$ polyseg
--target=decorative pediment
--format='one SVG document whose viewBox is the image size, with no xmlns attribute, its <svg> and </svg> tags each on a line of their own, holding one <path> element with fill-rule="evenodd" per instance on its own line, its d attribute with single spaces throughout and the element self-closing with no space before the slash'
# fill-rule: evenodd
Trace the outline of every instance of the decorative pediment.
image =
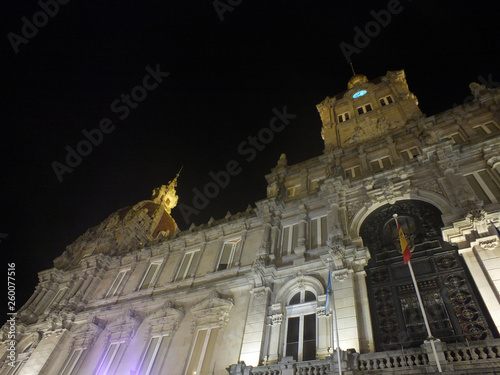
<svg viewBox="0 0 500 375">
<path fill-rule="evenodd" d="M 229 318 L 229 313 L 235 303 L 230 299 L 222 298 L 216 291 L 212 291 L 206 299 L 203 300 L 193 307 L 191 311 L 194 316 L 195 323 L 196 325 L 213 326 L 225 325 Z"/>
<path fill-rule="evenodd" d="M 135 312 L 131 310 L 127 310 L 124 315 L 113 321 L 109 323 L 106 327 L 106 332 L 107 330 L 109 340 L 113 342 L 123 340 L 128 340 L 133 337 L 137 329 L 142 321 L 139 317 Z"/>
<path fill-rule="evenodd" d="M 105 328 L 105 322 L 97 317 L 94 317 L 91 322 L 86 323 L 75 327 L 71 331 L 72 336 L 73 334 L 73 339 L 72 343 L 73 347 L 91 347 L 101 333 Z"/>
<path fill-rule="evenodd" d="M 149 315 L 146 320 L 150 327 L 148 333 L 149 334 L 156 334 L 160 333 L 170 335 L 176 331 L 185 314 L 182 308 L 175 308 L 174 304 L 170 301 L 167 301 L 161 308 L 154 312 Z"/>
</svg>

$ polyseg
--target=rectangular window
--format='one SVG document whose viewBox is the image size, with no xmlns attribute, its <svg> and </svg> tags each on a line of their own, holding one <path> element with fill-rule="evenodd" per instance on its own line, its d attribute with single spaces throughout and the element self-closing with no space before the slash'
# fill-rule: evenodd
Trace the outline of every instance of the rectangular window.
<svg viewBox="0 0 500 375">
<path fill-rule="evenodd" d="M 346 176 L 347 178 L 352 179 L 353 179 L 361 177 L 361 166 L 359 165 L 352 167 L 345 170 Z"/>
<path fill-rule="evenodd" d="M 414 148 L 407 149 L 400 151 L 400 153 L 402 157 L 405 161 L 408 161 L 417 157 L 420 153 L 418 148 L 416 147 L 412 147 Z"/>
<path fill-rule="evenodd" d="M 168 345 L 168 336 L 156 336 L 151 338 L 145 351 L 140 363 L 139 368 L 137 375 L 148 375 L 153 374 L 160 373 L 161 363 L 161 359 L 165 356 Z"/>
<path fill-rule="evenodd" d="M 175 281 L 183 280 L 184 279 L 193 277 L 195 272 L 199 257 L 201 252 L 197 250 L 185 254 L 182 261 L 177 275 Z"/>
<path fill-rule="evenodd" d="M 358 107 L 357 110 L 358 114 L 360 115 L 367 112 L 372 111 L 372 107 L 371 104 L 366 104 L 366 105 Z"/>
<path fill-rule="evenodd" d="M 188 366 L 185 375 L 200 374 L 210 374 L 213 369 L 212 359 L 215 348 L 219 327 L 211 328 L 200 329 L 197 333 L 195 342 L 190 357 Z"/>
<path fill-rule="evenodd" d="M 374 160 L 370 162 L 371 168 L 373 172 L 377 172 L 381 170 L 389 168 L 392 164 L 389 156 L 386 157 Z"/>
<path fill-rule="evenodd" d="M 318 248 L 326 245 L 327 237 L 327 218 L 328 217 L 324 216 L 311 220 L 310 225 L 310 249 Z"/>
<path fill-rule="evenodd" d="M 62 288 L 64 289 L 59 289 L 57 293 L 55 295 L 50 302 L 47 307 L 49 308 L 53 305 L 57 304 L 62 298 L 65 293 L 66 293 L 67 289 L 68 288 Z"/>
<path fill-rule="evenodd" d="M 118 367 L 120 363 L 122 357 L 125 350 L 125 342 L 119 342 L 117 343 L 112 343 L 109 345 L 101 362 L 99 365 L 95 375 L 115 375 Z"/>
<path fill-rule="evenodd" d="M 160 267 L 162 263 L 162 261 L 155 261 L 150 264 L 148 269 L 140 285 L 140 290 L 143 290 L 148 288 L 152 286 L 156 280 L 157 277 L 159 273 Z"/>
<path fill-rule="evenodd" d="M 455 144 L 463 144 L 465 141 L 463 137 L 458 133 L 454 133 L 448 136 Z"/>
<path fill-rule="evenodd" d="M 289 187 L 287 188 L 288 196 L 289 197 L 293 197 L 299 194 L 300 190 L 300 185 L 294 185 L 296 186 Z"/>
<path fill-rule="evenodd" d="M 300 316 L 291 317 L 287 319 L 286 342 L 285 352 L 287 356 L 292 356 L 297 361 L 316 360 L 316 313 L 312 314 L 300 314 Z"/>
<path fill-rule="evenodd" d="M 475 131 L 482 135 L 487 135 L 492 134 L 498 132 L 499 129 L 496 124 L 492 122 L 487 122 L 489 123 L 482 124 L 474 127 Z"/>
<path fill-rule="evenodd" d="M 393 100 L 391 96 L 390 95 L 379 99 L 381 106 L 385 106 L 393 103 Z"/>
<path fill-rule="evenodd" d="M 345 113 L 338 115 L 338 122 L 341 123 L 350 119 L 350 117 L 349 112 L 345 112 Z"/>
<path fill-rule="evenodd" d="M 236 239 L 234 240 L 228 241 L 223 244 L 218 262 L 217 271 L 224 270 L 231 267 L 232 263 L 233 264 L 235 252 L 240 239 Z"/>
<path fill-rule="evenodd" d="M 83 355 L 82 355 L 85 349 L 83 348 L 78 348 L 73 351 L 73 352 L 68 360 L 62 370 L 61 375 L 75 375 L 83 360 Z"/>
<path fill-rule="evenodd" d="M 484 202 L 485 204 L 489 204 L 493 202 L 500 202 L 500 188 L 492 177 L 487 170 L 480 170 L 464 176 L 478 198 Z"/>
<path fill-rule="evenodd" d="M 319 179 L 313 179 L 315 180 L 310 180 L 309 186 L 310 190 L 314 190 L 318 188 L 319 186 L 319 184 L 321 180 Z"/>
<path fill-rule="evenodd" d="M 284 255 L 291 254 L 297 245 L 298 241 L 298 224 L 294 224 L 294 225 L 287 226 L 283 228 L 282 243 L 282 255 Z"/>
<path fill-rule="evenodd" d="M 115 278 L 110 288 L 106 294 L 105 298 L 112 297 L 116 295 L 124 280 L 125 276 L 129 270 L 128 269 L 126 270 L 121 270 Z"/>
</svg>

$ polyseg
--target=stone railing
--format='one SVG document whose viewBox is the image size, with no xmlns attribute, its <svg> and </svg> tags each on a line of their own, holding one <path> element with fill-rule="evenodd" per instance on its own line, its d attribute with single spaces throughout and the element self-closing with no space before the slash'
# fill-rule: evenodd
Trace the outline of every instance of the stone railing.
<svg viewBox="0 0 500 375">
<path fill-rule="evenodd" d="M 495 369 L 500 371 L 500 339 L 488 340 L 464 343 L 448 344 L 443 352 L 448 363 L 452 364 L 455 370 L 460 371 L 466 370 L 470 368 L 479 369 Z"/>
<path fill-rule="evenodd" d="M 357 361 L 354 361 L 354 370 L 359 370 L 363 371 L 370 370 L 399 369 L 406 369 L 419 366 L 424 366 L 429 364 L 429 359 L 427 354 L 420 348 L 414 348 L 412 349 L 396 351 L 391 351 L 363 354 L 359 355 Z"/>
<path fill-rule="evenodd" d="M 333 374 L 331 369 L 333 365 L 333 361 L 329 358 L 323 360 L 319 360 L 299 362 L 295 362 L 289 358 L 285 358 L 284 361 L 277 364 L 265 365 L 257 367 L 247 366 L 243 363 L 236 364 L 227 369 L 230 375 L 326 375 Z"/>
<path fill-rule="evenodd" d="M 426 374 L 436 372 L 437 368 L 434 355 L 429 343 L 424 343 L 420 347 L 394 351 L 360 354 L 348 351 L 342 353 L 341 364 L 343 375 L 382 374 Z M 478 374 L 487 375 L 500 373 L 500 338 L 482 341 L 450 344 L 435 342 L 439 361 L 444 374 Z M 329 375 L 338 374 L 338 365 L 335 355 L 322 360 L 295 362 L 289 357 L 284 358 L 281 363 L 252 367 L 241 363 L 228 367 L 229 375 Z"/>
</svg>

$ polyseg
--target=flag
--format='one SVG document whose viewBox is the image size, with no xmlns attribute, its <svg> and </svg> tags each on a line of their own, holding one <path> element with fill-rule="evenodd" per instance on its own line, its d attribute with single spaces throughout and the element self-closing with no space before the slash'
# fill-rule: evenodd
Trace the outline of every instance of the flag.
<svg viewBox="0 0 500 375">
<path fill-rule="evenodd" d="M 398 222 L 397 217 L 395 217 L 396 222 L 400 239 L 401 249 L 404 259 L 404 263 L 407 264 L 409 260 L 410 260 L 412 255 L 407 241 L 403 231 Z"/>
<path fill-rule="evenodd" d="M 328 314 L 330 309 L 329 308 L 329 304 L 331 297 L 332 292 L 331 283 L 331 272 L 329 268 L 328 273 L 329 271 L 328 278 L 327 289 L 326 293 L 325 308 L 325 314 Z"/>
</svg>

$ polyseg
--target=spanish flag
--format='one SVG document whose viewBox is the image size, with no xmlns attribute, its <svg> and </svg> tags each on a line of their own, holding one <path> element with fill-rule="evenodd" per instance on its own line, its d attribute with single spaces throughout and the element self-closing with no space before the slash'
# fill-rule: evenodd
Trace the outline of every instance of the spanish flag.
<svg viewBox="0 0 500 375">
<path fill-rule="evenodd" d="M 397 216 L 395 216 L 395 219 L 397 226 L 400 240 L 401 248 L 403 255 L 404 259 L 404 263 L 407 264 L 409 260 L 410 260 L 412 255 L 407 241 L 403 231 L 399 224 L 398 219 L 397 221 Z"/>
</svg>

